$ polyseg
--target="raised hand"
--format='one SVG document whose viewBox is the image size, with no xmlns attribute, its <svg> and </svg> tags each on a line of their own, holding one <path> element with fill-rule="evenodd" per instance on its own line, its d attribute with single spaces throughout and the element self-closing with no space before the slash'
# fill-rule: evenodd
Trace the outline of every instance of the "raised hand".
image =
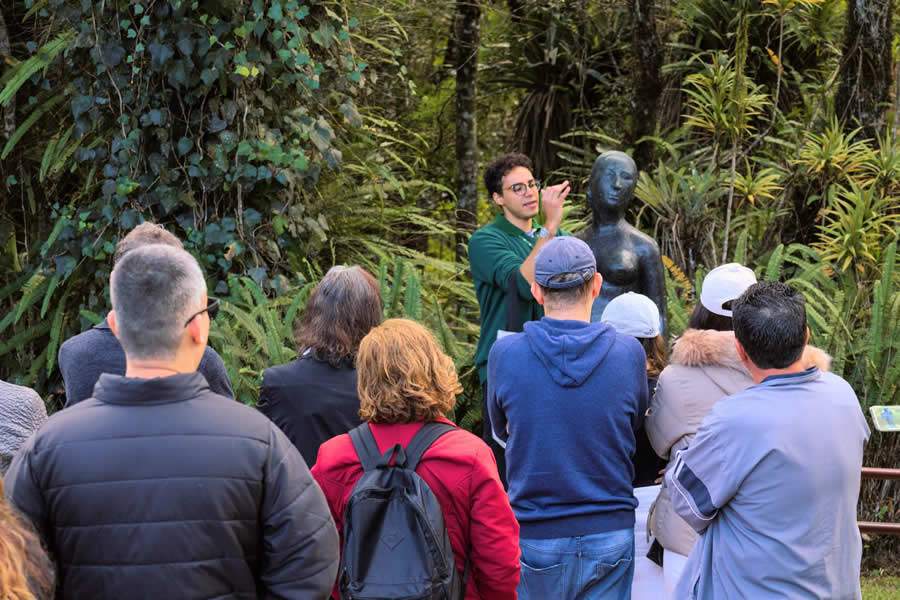
<svg viewBox="0 0 900 600">
<path fill-rule="evenodd" d="M 567 180 L 562 183 L 543 188 L 541 192 L 542 208 L 546 228 L 555 234 L 561 222 L 563 214 L 563 204 L 571 189 L 570 183 Z"/>
</svg>

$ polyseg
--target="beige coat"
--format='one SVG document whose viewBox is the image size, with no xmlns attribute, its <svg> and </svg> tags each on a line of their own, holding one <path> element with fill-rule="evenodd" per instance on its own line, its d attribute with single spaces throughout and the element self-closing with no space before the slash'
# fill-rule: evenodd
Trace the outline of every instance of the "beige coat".
<svg viewBox="0 0 900 600">
<path fill-rule="evenodd" d="M 670 459 L 670 466 L 676 451 L 687 448 L 705 417 L 717 401 L 753 385 L 753 381 L 737 355 L 734 332 L 689 329 L 676 341 L 669 365 L 662 372 L 645 421 L 645 426 L 650 442 L 659 456 Z M 693 529 L 673 511 L 668 490 L 664 483 L 648 519 L 649 530 L 664 548 L 688 556 L 697 536 Z M 808 345 L 804 353 L 805 364 L 828 370 L 831 358 L 819 349 Z"/>
</svg>

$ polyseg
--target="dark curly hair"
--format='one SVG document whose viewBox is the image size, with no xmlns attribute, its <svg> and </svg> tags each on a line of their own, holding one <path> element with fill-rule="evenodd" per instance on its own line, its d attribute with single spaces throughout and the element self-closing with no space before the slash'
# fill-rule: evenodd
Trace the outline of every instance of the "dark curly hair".
<svg viewBox="0 0 900 600">
<path fill-rule="evenodd" d="M 331 268 L 312 292 L 304 312 L 295 330 L 295 339 L 300 355 L 310 350 L 319 359 L 327 362 L 335 367 L 354 361 L 360 342 L 372 328 L 380 324 L 383 318 L 383 307 L 378 283 L 372 275 L 359 266 L 336 266 Z"/>
<path fill-rule="evenodd" d="M 498 157 L 491 162 L 487 167 L 484 173 L 484 183 L 488 194 L 488 198 L 493 199 L 493 193 L 502 194 L 502 178 L 512 170 L 517 167 L 523 167 L 533 172 L 533 166 L 531 161 L 526 155 L 518 153 L 509 153 Z"/>
</svg>

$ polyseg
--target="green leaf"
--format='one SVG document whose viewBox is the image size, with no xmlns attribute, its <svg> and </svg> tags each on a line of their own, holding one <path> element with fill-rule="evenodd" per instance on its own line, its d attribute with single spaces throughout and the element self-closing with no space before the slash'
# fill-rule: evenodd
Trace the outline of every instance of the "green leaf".
<svg viewBox="0 0 900 600">
<path fill-rule="evenodd" d="M 250 77 L 251 73 L 250 69 L 244 65 L 238 65 L 235 69 L 234 73 L 243 77 Z"/>
<path fill-rule="evenodd" d="M 335 31 L 334 27 L 331 23 L 326 21 L 321 23 L 318 29 L 311 34 L 311 39 L 317 44 L 325 48 L 330 48 L 334 40 L 335 35 Z"/>
<path fill-rule="evenodd" d="M 268 18 L 272 19 L 272 20 L 277 22 L 283 20 L 283 14 L 282 9 L 281 2 L 276 0 L 270 7 L 267 13 Z"/>
<path fill-rule="evenodd" d="M 5 145 L 0 153 L 0 160 L 5 160 L 16 145 L 29 130 L 40 118 L 64 99 L 65 95 L 61 93 L 55 96 L 38 106 L 21 124 L 14 132 Z"/>
<path fill-rule="evenodd" d="M 177 143 L 176 149 L 179 156 L 183 156 L 189 153 L 193 147 L 193 141 L 186 137 L 181 137 Z"/>
</svg>

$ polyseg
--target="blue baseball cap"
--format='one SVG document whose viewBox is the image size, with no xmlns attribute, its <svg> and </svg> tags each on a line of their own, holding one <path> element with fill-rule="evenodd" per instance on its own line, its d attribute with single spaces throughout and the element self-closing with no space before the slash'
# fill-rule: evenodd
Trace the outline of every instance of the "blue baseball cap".
<svg viewBox="0 0 900 600">
<path fill-rule="evenodd" d="M 585 242 L 577 238 L 569 236 L 560 236 L 552 239 L 540 250 L 535 261 L 535 280 L 541 287 L 553 289 L 568 289 L 582 285 L 593 277 L 597 270 L 595 258 L 591 249 Z M 581 277 L 559 277 L 568 274 L 577 275 Z"/>
</svg>

